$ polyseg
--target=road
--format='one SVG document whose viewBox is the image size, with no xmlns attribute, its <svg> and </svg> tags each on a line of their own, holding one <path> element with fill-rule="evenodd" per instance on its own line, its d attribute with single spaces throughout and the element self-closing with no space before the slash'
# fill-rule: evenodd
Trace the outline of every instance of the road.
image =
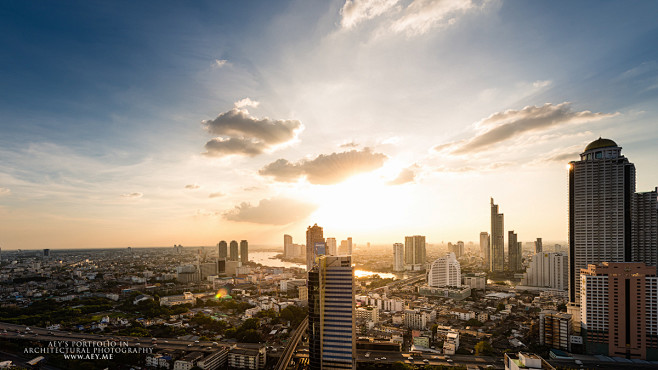
<svg viewBox="0 0 658 370">
<path fill-rule="evenodd" d="M 377 288 L 371 290 L 371 292 L 376 292 L 380 290 L 382 290 L 386 288 L 390 288 L 399 287 L 403 285 L 407 285 L 414 284 L 420 281 L 425 279 L 425 274 L 421 274 L 416 276 L 412 277 L 406 279 L 396 280 L 384 286 Z"/>
<path fill-rule="evenodd" d="M 275 369 L 280 370 L 285 370 L 288 366 L 293 355 L 300 340 L 306 331 L 308 326 L 308 315 L 304 319 L 295 330 L 291 336 L 278 361 Z"/>
</svg>

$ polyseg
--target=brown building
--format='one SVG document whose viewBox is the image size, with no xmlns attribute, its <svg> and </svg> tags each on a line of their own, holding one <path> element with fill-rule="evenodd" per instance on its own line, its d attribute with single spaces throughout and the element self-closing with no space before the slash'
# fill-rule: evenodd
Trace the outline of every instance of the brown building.
<svg viewBox="0 0 658 370">
<path fill-rule="evenodd" d="M 316 255 L 315 250 L 315 243 L 325 243 L 325 240 L 323 236 L 323 228 L 318 226 L 319 225 L 315 224 L 307 228 L 306 235 L 306 258 L 307 270 L 311 269 L 315 260 Z"/>
<path fill-rule="evenodd" d="M 632 359 L 658 359 L 658 281 L 655 268 L 641 263 L 621 263 L 604 262 L 598 265 L 591 265 L 586 269 L 581 269 L 581 327 L 587 352 L 591 354 L 599 354 Z"/>
</svg>

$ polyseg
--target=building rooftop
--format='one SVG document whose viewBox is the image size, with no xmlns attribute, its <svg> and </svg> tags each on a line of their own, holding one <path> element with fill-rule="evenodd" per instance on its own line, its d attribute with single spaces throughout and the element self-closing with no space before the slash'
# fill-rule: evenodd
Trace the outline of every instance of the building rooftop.
<svg viewBox="0 0 658 370">
<path fill-rule="evenodd" d="M 587 145 L 586 149 L 585 147 L 585 152 L 591 150 L 609 147 L 617 147 L 618 145 L 612 140 L 599 137 L 600 138 L 596 140 Z"/>
</svg>

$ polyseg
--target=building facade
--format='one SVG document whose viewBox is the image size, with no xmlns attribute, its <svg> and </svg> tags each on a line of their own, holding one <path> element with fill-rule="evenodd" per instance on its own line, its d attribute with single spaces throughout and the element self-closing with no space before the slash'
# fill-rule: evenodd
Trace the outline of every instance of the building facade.
<svg viewBox="0 0 658 370">
<path fill-rule="evenodd" d="M 241 240 L 240 245 L 240 260 L 243 264 L 248 262 L 248 241 L 246 240 Z"/>
<path fill-rule="evenodd" d="M 234 240 L 233 239 L 230 243 L 230 251 L 229 260 L 234 261 L 238 261 L 239 259 L 239 255 L 238 242 Z"/>
<path fill-rule="evenodd" d="M 504 272 L 504 215 L 498 212 L 499 208 L 494 202 L 493 198 L 491 198 L 490 208 L 491 214 L 490 255 L 490 261 L 489 270 L 492 272 Z"/>
<path fill-rule="evenodd" d="M 543 287 L 562 290 L 567 290 L 569 281 L 569 264 L 568 255 L 564 253 L 543 252 L 535 254 L 532 259 L 522 279 L 521 285 L 537 287 Z"/>
<path fill-rule="evenodd" d="M 431 265 L 426 275 L 427 285 L 430 287 L 443 287 L 447 286 L 456 287 L 461 287 L 461 271 L 460 264 L 457 260 L 454 253 L 451 252 L 446 254 L 446 256 L 437 258 Z"/>
<path fill-rule="evenodd" d="M 319 225 L 315 224 L 307 228 L 306 235 L 306 259 L 307 271 L 310 271 L 312 267 L 316 257 L 315 248 L 315 243 L 325 243 L 325 240 L 323 236 L 323 228 L 318 226 Z"/>
<path fill-rule="evenodd" d="M 223 240 L 218 243 L 218 258 L 227 258 L 228 254 L 227 242 Z"/>
<path fill-rule="evenodd" d="M 404 245 L 401 243 L 394 243 L 393 246 L 393 270 L 397 272 L 406 270 L 405 269 L 404 258 Z"/>
<path fill-rule="evenodd" d="M 485 266 L 490 266 L 490 261 L 489 263 L 490 255 L 490 237 L 488 232 L 481 232 L 480 235 L 480 251 L 483 258 L 484 258 Z"/>
<path fill-rule="evenodd" d="M 517 240 L 518 238 L 517 234 L 513 231 L 508 231 L 508 271 L 512 272 L 516 272 L 521 271 L 522 267 L 522 244 Z"/>
<path fill-rule="evenodd" d="M 539 334 L 540 344 L 556 349 L 567 351 L 571 350 L 569 339 L 570 334 L 572 331 L 572 315 L 550 310 L 543 310 L 539 316 Z"/>
<path fill-rule="evenodd" d="M 414 236 L 405 236 L 405 264 L 413 266 L 420 266 L 420 269 L 423 269 L 426 262 L 426 255 L 425 236 L 416 235 Z"/>
</svg>

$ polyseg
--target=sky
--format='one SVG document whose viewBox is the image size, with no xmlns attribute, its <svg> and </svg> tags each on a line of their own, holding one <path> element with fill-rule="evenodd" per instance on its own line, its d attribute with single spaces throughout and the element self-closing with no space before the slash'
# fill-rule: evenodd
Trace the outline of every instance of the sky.
<svg viewBox="0 0 658 370">
<path fill-rule="evenodd" d="M 637 191 L 650 191 L 658 184 L 658 3 L 649 1 L 368 0 L 298 1 L 203 2 L 76 1 L 68 3 L 1 2 L 0 12 L 0 249 L 10 249 L 196 245 L 215 245 L 219 240 L 246 239 L 253 244 L 281 244 L 285 232 L 303 244 L 307 225 L 322 225 L 325 237 L 354 238 L 355 244 L 402 242 L 405 235 L 426 235 L 428 243 L 479 241 L 479 232 L 488 230 L 490 196 L 505 215 L 505 230 L 516 230 L 520 241 L 567 239 L 567 162 L 576 160 L 587 144 L 599 137 L 614 139 L 637 169 Z"/>
</svg>

